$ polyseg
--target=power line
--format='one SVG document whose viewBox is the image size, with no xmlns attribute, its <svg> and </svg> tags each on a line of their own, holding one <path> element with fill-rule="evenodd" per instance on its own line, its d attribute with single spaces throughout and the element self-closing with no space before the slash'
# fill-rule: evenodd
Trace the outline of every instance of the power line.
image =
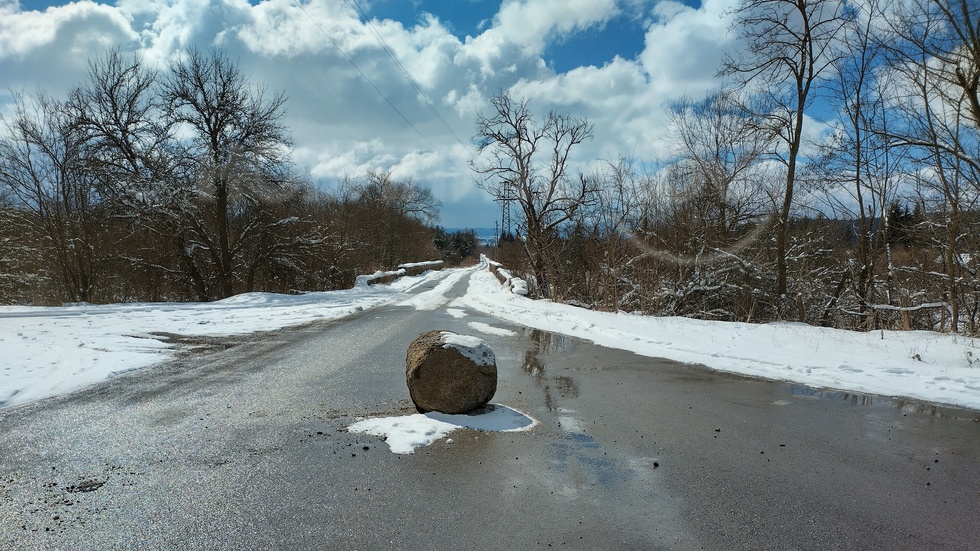
<svg viewBox="0 0 980 551">
<path fill-rule="evenodd" d="M 305 14 L 316 27 L 354 68 L 358 73 L 388 104 L 428 145 L 461 174 L 466 174 L 447 156 L 417 127 L 411 121 L 381 90 L 360 68 L 354 61 L 325 30 L 316 19 L 312 17 L 302 5 L 300 0 L 293 0 L 296 7 Z M 402 69 L 412 82 L 415 82 L 402 67 Z M 426 97 L 425 102 L 434 110 Z M 461 140 L 453 133 L 456 138 L 462 144 Z M 389 52 L 390 57 L 394 55 Z M 416 89 L 420 88 L 415 84 Z M 387 51 L 391 49 L 386 47 Z M 442 124 L 446 124 L 444 120 Z"/>
<path fill-rule="evenodd" d="M 372 32 L 379 44 L 398 68 L 419 94 L 424 102 L 432 112 L 440 121 L 446 129 L 450 132 L 460 145 L 467 147 L 467 146 L 454 131 L 429 99 L 418 83 L 400 61 L 391 48 L 364 11 L 357 0 L 346 0 L 348 4 L 354 8 L 359 14 L 361 21 L 370 28 Z"/>
</svg>

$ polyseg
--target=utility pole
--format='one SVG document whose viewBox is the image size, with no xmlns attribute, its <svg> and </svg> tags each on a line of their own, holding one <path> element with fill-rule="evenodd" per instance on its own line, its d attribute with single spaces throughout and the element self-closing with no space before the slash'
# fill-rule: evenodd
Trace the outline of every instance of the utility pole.
<svg viewBox="0 0 980 551">
<path fill-rule="evenodd" d="M 500 234 L 497 220 L 495 223 L 494 254 L 494 260 L 499 262 L 499 252 Z"/>
<path fill-rule="evenodd" d="M 501 235 L 506 235 L 509 237 L 511 234 L 511 212 L 510 203 L 515 200 L 513 187 L 510 183 L 506 183 L 504 186 L 503 194 L 494 200 L 501 203 L 501 224 L 500 233 L 498 233 L 498 240 Z"/>
</svg>

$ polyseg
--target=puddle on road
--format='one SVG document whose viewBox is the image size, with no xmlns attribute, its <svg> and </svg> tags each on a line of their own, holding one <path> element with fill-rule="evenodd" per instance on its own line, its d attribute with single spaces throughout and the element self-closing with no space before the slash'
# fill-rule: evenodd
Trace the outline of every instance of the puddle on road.
<svg viewBox="0 0 980 551">
<path fill-rule="evenodd" d="M 869 406 L 873 405 L 875 397 L 870 395 L 865 395 L 841 391 L 825 390 L 803 386 L 795 385 L 790 385 L 787 389 L 790 395 L 795 397 L 825 399 L 835 401 L 843 401 L 848 402 L 852 405 Z"/>
<path fill-rule="evenodd" d="M 870 407 L 872 406 L 891 407 L 904 414 L 917 414 L 946 419 L 980 422 L 980 417 L 975 412 L 903 399 L 899 399 L 882 396 L 868 395 L 850 392 L 812 388 L 800 385 L 786 385 L 787 391 L 791 396 L 802 398 L 811 398 L 825 400 L 846 402 L 854 406 Z"/>
<path fill-rule="evenodd" d="M 558 412 L 558 426 L 563 433 L 562 438 L 553 443 L 555 470 L 563 475 L 564 489 L 596 486 L 609 490 L 614 490 L 640 477 L 639 473 L 615 460 L 606 457 L 601 445 L 594 437 L 586 432 L 580 420 L 573 415 L 575 410 L 569 407 L 569 401 L 579 397 L 580 391 L 577 380 L 566 374 L 549 373 L 547 356 L 566 353 L 575 348 L 574 340 L 566 336 L 528 328 L 523 335 L 530 341 L 523 357 L 522 370 L 533 378 L 534 382 L 544 393 L 545 406 L 548 411 Z"/>
<path fill-rule="evenodd" d="M 530 344 L 524 355 L 521 366 L 523 371 L 531 375 L 537 385 L 544 388 L 546 409 L 553 412 L 556 408 L 555 402 L 560 399 L 577 398 L 579 394 L 579 389 L 575 379 L 566 375 L 556 375 L 548 377 L 546 373 L 547 365 L 539 355 L 570 351 L 574 346 L 573 340 L 569 337 L 562 335 L 534 329 L 526 329 L 524 335 L 530 339 Z"/>
<path fill-rule="evenodd" d="M 585 448 L 592 449 L 596 449 L 600 448 L 600 444 L 590 435 L 580 432 L 572 432 L 565 435 L 566 439 L 578 444 L 582 444 Z"/>
<path fill-rule="evenodd" d="M 523 336 L 530 338 L 533 344 L 533 352 L 540 354 L 544 354 L 558 352 L 565 352 L 570 350 L 574 347 L 574 343 L 571 337 L 555 333 L 535 329 L 525 328 Z"/>
<path fill-rule="evenodd" d="M 896 408 L 903 413 L 909 414 L 909 413 L 925 415 L 946 419 L 971 421 L 980 423 L 980 414 L 972 411 L 947 408 L 931 404 L 920 403 L 903 399 L 891 400 Z"/>
<path fill-rule="evenodd" d="M 544 376 L 546 364 L 540 360 L 540 355 L 558 352 L 566 352 L 573 348 L 573 340 L 566 336 L 534 329 L 525 329 L 523 336 L 529 338 L 531 342 L 523 357 L 522 370 L 534 376 L 537 381 Z"/>
<path fill-rule="evenodd" d="M 538 381 L 544 374 L 545 364 L 538 359 L 537 352 L 529 350 L 524 352 L 524 357 L 521 366 L 522 370 L 533 376 Z"/>
<path fill-rule="evenodd" d="M 579 389 L 575 380 L 567 376 L 556 376 L 553 378 L 554 384 L 554 390 L 562 396 L 560 397 L 575 398 L 579 397 Z"/>
</svg>

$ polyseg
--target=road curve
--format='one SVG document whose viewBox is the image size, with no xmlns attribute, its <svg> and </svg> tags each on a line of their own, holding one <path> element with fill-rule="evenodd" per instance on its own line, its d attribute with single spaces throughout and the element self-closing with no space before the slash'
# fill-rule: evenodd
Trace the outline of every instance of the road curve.
<svg viewBox="0 0 980 551">
<path fill-rule="evenodd" d="M 72 394 L 0 412 L 0 549 L 649 549 L 980 549 L 980 424 L 978 412 L 841 393 L 827 393 L 783 383 L 724 375 L 699 367 L 643 357 L 513 325 L 451 304 L 467 285 L 465 277 L 444 291 L 436 282 L 415 291 L 430 294 L 424 301 L 376 308 L 344 320 L 225 341 L 209 353 L 191 355 Z M 461 430 L 411 455 L 393 455 L 379 438 L 344 430 L 359 418 L 414 413 L 404 382 L 404 352 L 412 338 L 428 329 L 444 329 L 483 337 L 496 352 L 500 379 L 494 401 L 524 411 L 540 422 L 528 432 L 496 433 Z M 499 331 L 481 334 L 487 324 Z"/>
</svg>

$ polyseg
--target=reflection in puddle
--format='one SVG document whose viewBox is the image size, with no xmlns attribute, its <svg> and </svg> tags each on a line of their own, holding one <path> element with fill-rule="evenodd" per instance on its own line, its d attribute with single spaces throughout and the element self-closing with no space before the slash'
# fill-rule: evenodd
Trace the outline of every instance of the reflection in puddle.
<svg viewBox="0 0 980 551">
<path fill-rule="evenodd" d="M 553 380 L 555 384 L 555 389 L 560 393 L 561 397 L 576 398 L 579 396 L 579 391 L 577 383 L 570 377 L 566 376 L 555 376 Z"/>
<path fill-rule="evenodd" d="M 931 404 L 925 404 L 902 399 L 897 399 L 893 401 L 896 408 L 901 412 L 906 414 L 910 413 L 921 414 L 945 419 L 971 421 L 976 422 L 980 422 L 980 417 L 973 411 L 951 409 Z"/>
<path fill-rule="evenodd" d="M 536 352 L 535 352 L 529 350 L 525 352 L 522 364 L 522 369 L 526 372 L 534 376 L 536 380 L 540 380 L 544 373 L 544 365 L 538 357 Z"/>
<path fill-rule="evenodd" d="M 579 390 L 576 382 L 571 377 L 565 376 L 553 376 L 554 388 L 550 384 L 544 386 L 546 407 L 550 411 L 555 410 L 554 401 L 556 396 L 563 399 L 572 398 L 577 398 L 579 395 Z"/>
<path fill-rule="evenodd" d="M 902 413 L 907 414 L 920 414 L 944 419 L 965 420 L 980 422 L 980 418 L 970 412 L 958 410 L 937 405 L 917 402 L 905 399 L 895 399 L 881 396 L 865 395 L 842 391 L 823 390 L 802 386 L 790 385 L 787 390 L 793 396 L 842 401 L 858 406 L 890 405 Z"/>
<path fill-rule="evenodd" d="M 601 446 L 595 440 L 595 439 L 587 434 L 579 432 L 574 432 L 566 434 L 566 439 L 581 444 L 586 448 L 591 449 L 597 449 Z"/>
<path fill-rule="evenodd" d="M 567 434 L 565 442 L 554 443 L 555 463 L 556 471 L 565 474 L 570 483 L 577 488 L 588 488 L 598 486 L 608 490 L 614 490 L 634 480 L 637 474 L 628 466 L 622 465 L 615 460 L 604 455 L 599 455 L 601 446 L 591 437 L 582 433 Z"/>
<path fill-rule="evenodd" d="M 561 374 L 546 379 L 546 364 L 540 359 L 540 355 L 557 352 L 566 351 L 573 346 L 573 341 L 569 337 L 535 329 L 525 329 L 525 336 L 529 337 L 531 342 L 529 348 L 525 351 L 521 367 L 523 371 L 534 377 L 535 383 L 543 387 L 545 395 L 545 406 L 550 412 L 555 409 L 554 399 L 567 398 L 576 398 L 580 395 L 577 383 L 570 377 Z"/>
<path fill-rule="evenodd" d="M 533 329 L 526 328 L 524 336 L 529 337 L 534 344 L 534 348 L 533 352 L 540 353 L 548 353 L 566 351 L 570 349 L 572 345 L 572 339 L 564 335 Z"/>
<path fill-rule="evenodd" d="M 807 397 L 834 400 L 845 401 L 849 402 L 853 405 L 870 406 L 874 404 L 874 397 L 872 396 L 840 391 L 831 391 L 818 389 L 802 386 L 789 386 L 789 393 L 794 396 Z"/>
</svg>

